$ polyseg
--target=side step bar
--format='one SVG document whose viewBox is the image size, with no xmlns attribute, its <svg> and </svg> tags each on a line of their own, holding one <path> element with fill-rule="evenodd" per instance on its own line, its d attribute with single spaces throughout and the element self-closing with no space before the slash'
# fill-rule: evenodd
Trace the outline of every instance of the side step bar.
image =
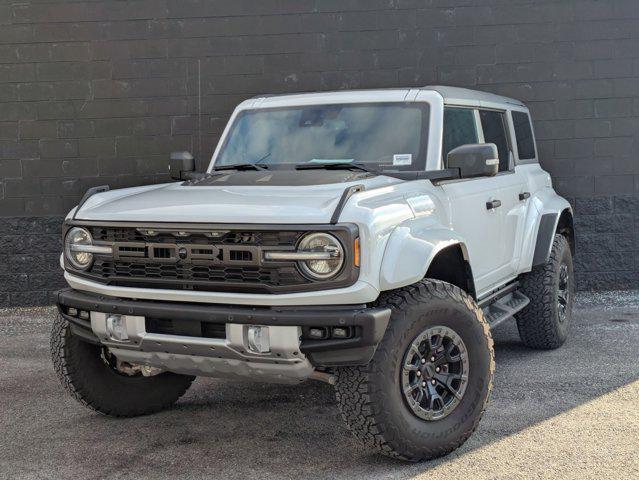
<svg viewBox="0 0 639 480">
<path fill-rule="evenodd" d="M 519 290 L 516 289 L 517 285 L 505 288 L 504 291 L 498 292 L 502 295 L 496 295 L 486 301 L 479 302 L 482 309 L 486 320 L 493 329 L 497 325 L 510 318 L 529 304 L 530 299 Z"/>
</svg>

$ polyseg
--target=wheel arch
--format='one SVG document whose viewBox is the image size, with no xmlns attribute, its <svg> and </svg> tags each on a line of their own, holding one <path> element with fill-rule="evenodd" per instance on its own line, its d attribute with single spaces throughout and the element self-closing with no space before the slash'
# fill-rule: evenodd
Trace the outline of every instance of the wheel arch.
<svg viewBox="0 0 639 480">
<path fill-rule="evenodd" d="M 567 238 L 571 251 L 572 255 L 574 256 L 576 252 L 576 247 L 574 227 L 574 220 L 572 212 L 570 208 L 565 208 L 561 213 L 559 217 L 556 229 L 556 233 L 562 234 Z"/>
<path fill-rule="evenodd" d="M 400 226 L 395 229 L 387 244 L 380 270 L 380 290 L 385 291 L 402 287 L 413 284 L 425 278 L 432 278 L 454 284 L 476 298 L 475 286 L 467 248 L 464 239 L 451 230 L 443 228 L 429 228 L 422 230 L 415 230 L 405 226 Z"/>
<path fill-rule="evenodd" d="M 425 277 L 446 282 L 454 285 L 460 288 L 470 295 L 476 300 L 477 298 L 474 279 L 465 244 L 461 243 L 456 243 L 442 249 L 437 252 L 431 261 L 426 272 Z"/>
</svg>

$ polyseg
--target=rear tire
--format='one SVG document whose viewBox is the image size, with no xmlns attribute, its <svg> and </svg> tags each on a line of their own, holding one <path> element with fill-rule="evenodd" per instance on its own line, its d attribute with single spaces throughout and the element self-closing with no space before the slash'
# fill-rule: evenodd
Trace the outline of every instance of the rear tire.
<svg viewBox="0 0 639 480">
<path fill-rule="evenodd" d="M 130 417 L 154 413 L 167 408 L 176 402 L 188 389 L 195 377 L 168 373 L 163 373 L 150 377 L 138 376 L 128 376 L 119 372 L 107 364 L 103 358 L 103 347 L 86 342 L 71 333 L 69 324 L 61 315 L 57 315 L 53 325 L 51 339 L 51 352 L 54 368 L 62 384 L 71 395 L 82 404 L 98 412 L 115 417 Z"/>
<path fill-rule="evenodd" d="M 436 280 L 424 280 L 414 285 L 383 294 L 376 304 L 392 308 L 392 315 L 388 328 L 372 360 L 367 366 L 337 368 L 336 373 L 336 398 L 342 415 L 352 433 L 367 446 L 391 457 L 411 461 L 430 459 L 448 454 L 463 444 L 476 428 L 483 414 L 492 386 L 495 363 L 492 336 L 482 313 L 472 298 L 456 286 Z M 457 372 L 466 375 L 465 384 L 448 381 L 454 388 L 446 392 L 444 382 L 438 383 L 441 377 L 433 372 Z M 441 393 L 441 398 L 451 402 L 445 407 L 445 402 L 433 401 L 436 396 L 430 386 L 432 382 Z M 465 361 L 454 363 L 452 359 L 466 357 Z M 423 349 L 423 353 L 418 353 L 416 345 Z M 437 363 L 443 359 L 449 363 Z M 459 397 L 451 393 L 455 389 Z M 440 364 L 440 370 L 433 370 Z"/>
<path fill-rule="evenodd" d="M 572 319 L 572 312 L 574 296 L 574 280 L 572 256 L 568 240 L 563 235 L 555 234 L 550 256 L 548 261 L 544 265 L 536 267 L 530 272 L 520 277 L 520 285 L 524 294 L 530 298 L 530 304 L 516 315 L 517 324 L 521 340 L 529 348 L 549 350 L 559 348 L 567 339 Z"/>
</svg>

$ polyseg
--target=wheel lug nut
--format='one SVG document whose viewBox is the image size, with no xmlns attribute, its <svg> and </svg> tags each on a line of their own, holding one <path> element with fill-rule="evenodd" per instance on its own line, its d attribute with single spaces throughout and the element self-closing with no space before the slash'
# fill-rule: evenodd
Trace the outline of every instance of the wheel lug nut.
<svg viewBox="0 0 639 480">
<path fill-rule="evenodd" d="M 419 378 L 421 376 L 421 372 L 419 371 L 417 371 L 416 374 Z"/>
<path fill-rule="evenodd" d="M 432 385 L 435 385 L 436 384 L 436 380 L 434 379 L 432 379 L 431 382 Z"/>
<path fill-rule="evenodd" d="M 426 363 L 426 359 L 422 358 L 421 361 L 422 364 L 425 364 Z"/>
<path fill-rule="evenodd" d="M 422 382 L 422 387 L 425 387 L 426 386 L 426 382 Z"/>
<path fill-rule="evenodd" d="M 435 356 L 432 356 L 430 359 L 431 362 L 434 362 L 435 360 Z"/>
<path fill-rule="evenodd" d="M 438 374 L 439 373 L 441 369 L 439 368 L 441 367 L 436 367 L 435 370 Z"/>
</svg>

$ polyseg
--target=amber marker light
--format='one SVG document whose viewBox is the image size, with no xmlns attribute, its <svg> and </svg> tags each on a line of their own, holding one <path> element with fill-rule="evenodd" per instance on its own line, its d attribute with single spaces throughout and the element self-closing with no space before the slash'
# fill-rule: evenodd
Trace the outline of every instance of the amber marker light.
<svg viewBox="0 0 639 480">
<path fill-rule="evenodd" d="M 360 239 L 356 238 L 354 242 L 354 264 L 357 268 L 358 267 L 360 266 Z"/>
</svg>

